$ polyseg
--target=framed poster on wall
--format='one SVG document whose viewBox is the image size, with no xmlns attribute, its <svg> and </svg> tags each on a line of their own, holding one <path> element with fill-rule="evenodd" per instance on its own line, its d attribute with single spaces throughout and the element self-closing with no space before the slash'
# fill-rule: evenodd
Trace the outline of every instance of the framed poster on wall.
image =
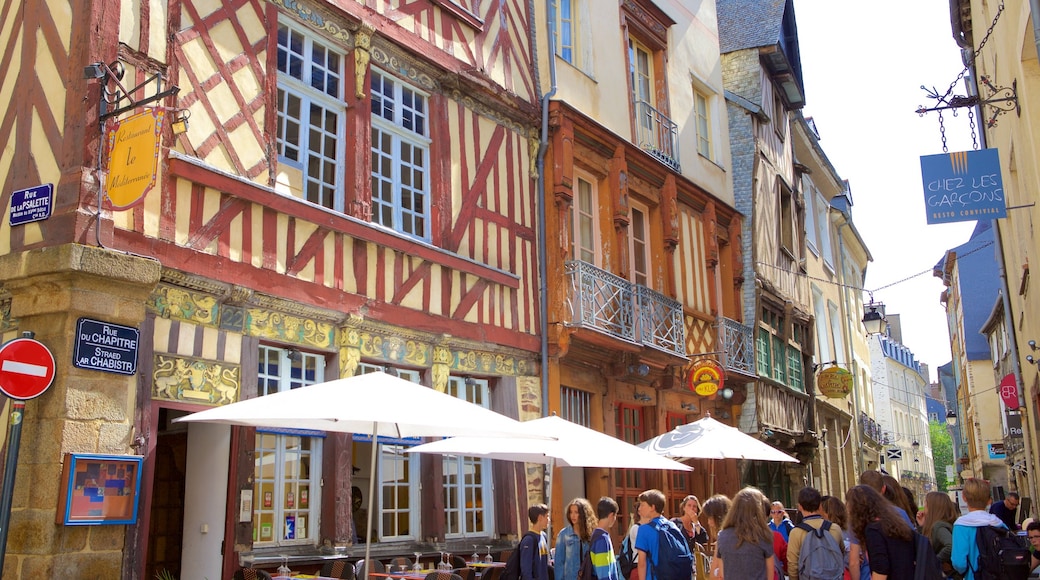
<svg viewBox="0 0 1040 580">
<path fill-rule="evenodd" d="M 60 495 L 61 501 L 57 514 L 56 523 L 72 525 L 134 524 L 137 520 L 143 456 L 86 454 L 68 453 L 65 457 L 62 476 L 63 491 Z"/>
</svg>

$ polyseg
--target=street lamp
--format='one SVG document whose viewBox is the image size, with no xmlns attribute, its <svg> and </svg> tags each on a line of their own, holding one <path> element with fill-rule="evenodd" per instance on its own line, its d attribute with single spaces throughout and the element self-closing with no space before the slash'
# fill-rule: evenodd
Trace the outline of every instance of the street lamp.
<svg viewBox="0 0 1040 580">
<path fill-rule="evenodd" d="M 869 307 L 869 311 L 865 313 L 862 321 L 868 335 L 877 334 L 882 333 L 885 327 L 885 320 L 882 314 L 877 310 L 880 303 L 876 304 L 872 302 L 867 305 Z"/>
<path fill-rule="evenodd" d="M 955 427 L 957 423 L 957 415 L 953 409 L 947 411 L 946 416 L 946 421 L 947 425 L 951 427 Z"/>
</svg>

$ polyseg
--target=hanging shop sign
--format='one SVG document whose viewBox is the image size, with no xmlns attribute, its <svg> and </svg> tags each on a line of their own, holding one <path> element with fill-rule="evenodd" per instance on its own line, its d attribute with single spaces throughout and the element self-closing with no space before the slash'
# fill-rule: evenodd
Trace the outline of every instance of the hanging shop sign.
<svg viewBox="0 0 1040 580">
<path fill-rule="evenodd" d="M 1003 377 L 998 388 L 999 395 L 1004 404 L 1006 409 L 1018 409 L 1018 393 L 1017 384 L 1013 373 L 1009 373 Z"/>
<path fill-rule="evenodd" d="M 160 110 L 153 109 L 118 122 L 108 131 L 108 159 L 106 193 L 114 210 L 126 209 L 140 202 L 155 184 L 158 173 L 161 135 L 164 113 Z"/>
<path fill-rule="evenodd" d="M 934 224 L 985 219 L 996 219 L 1006 217 L 1006 208 L 1000 168 L 998 149 L 988 149 L 923 156 L 920 158 L 925 200 L 927 223 Z"/>
<path fill-rule="evenodd" d="M 720 364 L 713 359 L 701 359 L 693 364 L 690 368 L 687 380 L 689 389 L 702 396 L 707 396 L 712 395 L 719 391 L 723 386 L 725 378 L 725 373 Z"/>
<path fill-rule="evenodd" d="M 853 386 L 853 375 L 848 370 L 835 366 L 822 370 L 817 377 L 817 388 L 820 393 L 829 398 L 846 398 L 850 393 Z"/>
</svg>

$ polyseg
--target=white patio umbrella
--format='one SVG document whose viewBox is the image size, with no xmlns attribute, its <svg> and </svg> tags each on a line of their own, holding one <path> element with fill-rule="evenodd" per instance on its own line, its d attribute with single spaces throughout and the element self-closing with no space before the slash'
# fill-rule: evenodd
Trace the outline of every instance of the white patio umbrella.
<svg viewBox="0 0 1040 580">
<path fill-rule="evenodd" d="M 733 459 L 756 460 L 799 463 L 798 459 L 744 433 L 738 429 L 724 424 L 708 416 L 688 424 L 678 426 L 671 431 L 639 444 L 639 447 L 661 456 L 676 459 Z M 712 492 L 714 492 L 714 461 L 712 461 Z"/>
<path fill-rule="evenodd" d="M 382 372 L 374 372 L 293 389 L 202 411 L 174 420 L 180 422 L 208 422 L 242 426 L 318 430 L 372 435 L 373 448 L 368 501 L 368 529 L 372 528 L 376 459 L 375 445 L 380 437 L 404 438 L 465 435 L 487 438 L 524 437 L 549 437 L 531 433 L 518 421 L 466 401 Z M 370 542 L 365 542 L 365 561 L 370 559 Z"/>
<path fill-rule="evenodd" d="M 454 454 L 533 463 L 543 463 L 553 467 L 600 467 L 692 471 L 691 467 L 652 453 L 614 437 L 585 427 L 556 416 L 550 416 L 520 423 L 526 436 L 507 438 L 490 438 L 459 436 L 411 447 L 406 451 L 415 453 Z"/>
<path fill-rule="evenodd" d="M 549 416 L 521 423 L 527 434 L 523 437 L 494 439 L 464 436 L 454 437 L 412 447 L 406 451 L 413 453 L 453 454 L 531 463 L 542 463 L 548 466 L 547 481 L 551 482 L 555 467 L 594 467 L 692 471 L 692 467 L 648 452 L 624 441 L 555 416 Z M 551 492 L 546 499 L 551 506 Z M 552 438 L 539 440 L 538 435 Z"/>
</svg>

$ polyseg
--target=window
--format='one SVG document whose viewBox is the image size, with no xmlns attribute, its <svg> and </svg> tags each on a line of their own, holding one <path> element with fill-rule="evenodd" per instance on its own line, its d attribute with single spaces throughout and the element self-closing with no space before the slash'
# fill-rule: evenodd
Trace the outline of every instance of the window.
<svg viewBox="0 0 1040 580">
<path fill-rule="evenodd" d="M 834 269 L 834 257 L 831 242 L 829 212 L 830 205 L 827 201 L 821 194 L 817 193 L 816 198 L 815 209 L 817 212 L 817 217 L 816 221 L 819 225 L 819 249 L 824 261 L 825 265 L 833 271 Z"/>
<path fill-rule="evenodd" d="M 816 223 L 817 219 L 815 205 L 816 193 L 808 176 L 803 176 L 802 180 L 803 186 L 804 197 L 806 205 L 805 213 L 806 217 L 805 224 L 805 237 L 807 246 L 814 254 L 819 255 L 818 244 L 817 227 Z"/>
<path fill-rule="evenodd" d="M 711 132 L 712 130 L 710 106 L 711 102 L 707 94 L 702 91 L 694 88 L 694 110 L 696 118 L 697 140 L 697 150 L 700 155 L 711 160 L 713 159 L 712 136 Z"/>
<path fill-rule="evenodd" d="M 451 538 L 478 536 L 490 536 L 494 527 L 491 519 L 494 512 L 492 496 L 491 460 L 460 456 L 443 456 L 443 485 L 446 520 L 446 537 Z M 489 409 L 489 389 L 487 380 L 469 378 L 449 377 L 446 393 Z"/>
<path fill-rule="evenodd" d="M 773 86 L 773 123 L 775 132 L 782 142 L 786 138 L 787 126 L 787 113 L 785 109 L 783 101 L 780 95 L 780 88 Z"/>
<path fill-rule="evenodd" d="M 799 259 L 799 253 L 797 250 L 797 240 L 795 234 L 795 230 L 796 211 L 794 197 L 790 189 L 783 182 L 778 182 L 778 186 L 779 190 L 778 194 L 779 202 L 780 221 L 779 225 L 780 241 L 781 248 L 787 252 L 792 259 Z"/>
<path fill-rule="evenodd" d="M 429 221 L 430 204 L 429 177 L 428 99 L 426 95 L 385 73 L 373 69 L 371 77 L 372 118 L 371 162 L 372 218 L 374 222 L 409 236 L 425 240 L 430 240 Z"/>
<path fill-rule="evenodd" d="M 253 535 L 254 544 L 276 546 L 316 542 L 318 528 L 322 434 L 319 432 L 257 429 L 255 440 Z M 262 396 L 324 381 L 324 357 L 317 355 L 262 345 L 259 350 L 258 389 Z"/>
<path fill-rule="evenodd" d="M 824 363 L 837 359 L 832 355 L 826 307 L 822 291 L 813 284 L 812 290 L 817 346 L 817 363 Z"/>
<path fill-rule="evenodd" d="M 629 38 L 629 61 L 633 99 L 635 103 L 646 102 L 651 106 L 655 106 L 654 89 L 654 67 L 653 54 L 650 49 L 634 38 Z"/>
<path fill-rule="evenodd" d="M 632 283 L 649 287 L 650 244 L 647 207 L 633 201 L 630 203 L 631 209 L 631 216 L 629 230 L 629 248 L 631 257 Z"/>
<path fill-rule="evenodd" d="M 593 264 L 597 264 L 597 213 L 598 209 L 596 189 L 591 178 L 587 176 L 576 176 L 575 192 L 570 210 L 571 216 L 571 258 Z"/>
<path fill-rule="evenodd" d="M 802 356 L 802 345 L 808 329 L 799 323 L 792 323 L 789 338 L 785 333 L 785 327 L 788 323 L 782 315 L 767 307 L 762 307 L 756 338 L 756 370 L 760 376 L 769 378 L 804 393 L 804 374 Z"/>
<path fill-rule="evenodd" d="M 577 58 L 579 53 L 577 27 L 577 0 L 553 0 L 556 20 L 556 45 L 557 54 L 564 60 L 573 65 L 577 65 Z"/>
<path fill-rule="evenodd" d="M 418 537 L 420 493 L 418 482 L 420 459 L 404 451 L 410 446 L 421 443 L 421 439 L 391 439 L 380 437 L 378 441 L 376 504 L 381 507 L 377 513 L 381 516 L 373 520 L 378 527 L 377 539 L 387 541 L 414 539 Z M 354 440 L 358 453 L 353 464 L 362 470 L 354 475 L 355 483 L 367 493 L 368 470 L 371 460 L 371 436 L 354 434 Z M 394 369 L 400 378 L 416 383 L 420 382 L 420 372 L 408 369 Z M 361 362 L 356 373 L 363 374 L 385 370 L 384 366 Z M 367 521 L 355 522 L 358 527 L 367 525 Z"/>
<path fill-rule="evenodd" d="M 632 469 L 614 469 L 616 501 L 619 507 L 619 516 L 617 520 L 615 531 L 619 536 L 623 536 L 632 524 L 638 522 L 631 517 L 636 517 L 634 503 L 639 494 L 646 489 L 646 470 Z M 618 404 L 616 410 L 616 431 L 622 440 L 632 444 L 637 444 L 649 438 L 647 427 L 644 421 L 643 407 L 629 404 Z"/>
<path fill-rule="evenodd" d="M 569 387 L 561 386 L 561 415 L 564 419 L 588 428 L 592 428 L 591 421 L 591 393 Z"/>
<path fill-rule="evenodd" d="M 845 355 L 844 336 L 838 306 L 834 302 L 828 301 L 827 305 L 830 319 L 830 333 L 833 337 L 835 352 L 835 360 L 845 360 Z"/>
<path fill-rule="evenodd" d="M 345 207 L 339 185 L 343 171 L 340 161 L 344 134 L 343 105 L 341 98 L 343 56 L 300 30 L 283 23 L 278 27 L 278 82 L 277 143 L 280 162 L 298 174 L 299 178 L 291 177 L 289 187 L 307 201 L 342 212 Z"/>
</svg>

